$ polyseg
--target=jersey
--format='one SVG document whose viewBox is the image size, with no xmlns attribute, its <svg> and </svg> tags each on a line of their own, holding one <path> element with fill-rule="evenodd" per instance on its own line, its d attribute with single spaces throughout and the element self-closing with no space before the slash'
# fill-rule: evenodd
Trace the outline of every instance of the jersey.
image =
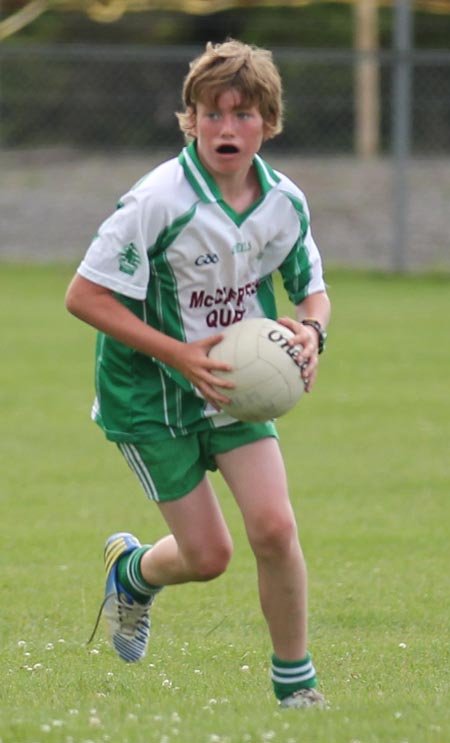
<svg viewBox="0 0 450 743">
<path fill-rule="evenodd" d="M 143 321 L 183 342 L 191 342 L 222 331 L 231 324 L 253 317 L 277 317 L 273 283 L 273 272 L 280 271 L 284 286 L 292 302 L 297 305 L 309 294 L 324 290 L 321 259 L 310 230 L 308 206 L 303 192 L 286 176 L 274 170 L 257 154 L 253 162 L 261 186 L 261 197 L 243 213 L 237 213 L 224 201 L 217 185 L 197 156 L 195 143 L 190 143 L 178 156 L 163 163 L 150 172 L 122 197 L 115 212 L 102 224 L 78 269 L 80 275 L 113 291 L 116 297 Z M 173 437 L 235 422 L 227 414 L 216 411 L 180 373 L 155 359 L 138 352 L 99 332 L 96 351 L 96 395 L 92 415 L 110 440 L 124 442 L 147 442 L 157 438 Z"/>
</svg>

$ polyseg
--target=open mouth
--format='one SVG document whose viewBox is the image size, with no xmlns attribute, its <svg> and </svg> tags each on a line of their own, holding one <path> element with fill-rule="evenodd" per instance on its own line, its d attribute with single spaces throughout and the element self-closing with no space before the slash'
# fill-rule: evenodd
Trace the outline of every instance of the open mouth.
<svg viewBox="0 0 450 743">
<path fill-rule="evenodd" d="M 220 154 L 235 154 L 239 151 L 237 147 L 233 145 L 222 145 L 217 148 L 217 152 Z"/>
</svg>

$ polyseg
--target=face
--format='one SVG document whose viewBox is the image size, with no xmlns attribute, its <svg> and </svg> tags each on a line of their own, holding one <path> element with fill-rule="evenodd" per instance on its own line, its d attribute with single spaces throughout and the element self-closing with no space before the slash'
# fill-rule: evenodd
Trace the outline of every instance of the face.
<svg viewBox="0 0 450 743">
<path fill-rule="evenodd" d="M 254 156 L 260 148 L 265 138 L 266 130 L 264 121 L 257 107 L 253 106 L 243 105 L 241 93 L 233 88 L 221 94 L 216 102 L 199 102 L 196 107 L 196 111 L 193 116 L 193 127 L 192 134 L 197 140 L 197 153 L 204 166 L 216 177 L 230 176 L 241 173 L 245 175 L 251 165 Z"/>
</svg>

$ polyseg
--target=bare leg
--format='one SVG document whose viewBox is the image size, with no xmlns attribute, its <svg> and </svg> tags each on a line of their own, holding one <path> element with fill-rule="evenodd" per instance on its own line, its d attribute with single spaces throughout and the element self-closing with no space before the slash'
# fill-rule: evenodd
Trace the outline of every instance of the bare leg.
<svg viewBox="0 0 450 743">
<path fill-rule="evenodd" d="M 276 438 L 267 438 L 217 456 L 217 463 L 242 512 L 249 540 L 256 558 L 261 606 L 267 622 L 275 654 L 281 660 L 292 661 L 304 658 L 307 651 L 307 584 L 306 567 L 298 538 L 294 514 L 288 496 L 285 468 Z"/>
<path fill-rule="evenodd" d="M 232 554 L 232 541 L 217 501 L 207 477 L 189 494 L 175 501 L 158 504 L 164 518 L 172 533 L 158 541 L 142 558 L 140 567 L 145 580 L 153 585 L 171 585 L 194 581 L 207 581 L 223 573 L 227 566 Z"/>
</svg>

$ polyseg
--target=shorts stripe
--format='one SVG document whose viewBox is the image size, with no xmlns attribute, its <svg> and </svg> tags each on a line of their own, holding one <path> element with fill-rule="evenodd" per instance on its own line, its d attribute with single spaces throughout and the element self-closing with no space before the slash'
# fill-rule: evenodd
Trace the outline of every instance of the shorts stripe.
<svg viewBox="0 0 450 743">
<path fill-rule="evenodd" d="M 158 502 L 159 498 L 158 492 L 153 480 L 145 464 L 140 455 L 137 447 L 132 444 L 118 443 L 119 448 L 126 460 L 128 464 L 139 480 L 146 494 L 149 499 Z"/>
</svg>

